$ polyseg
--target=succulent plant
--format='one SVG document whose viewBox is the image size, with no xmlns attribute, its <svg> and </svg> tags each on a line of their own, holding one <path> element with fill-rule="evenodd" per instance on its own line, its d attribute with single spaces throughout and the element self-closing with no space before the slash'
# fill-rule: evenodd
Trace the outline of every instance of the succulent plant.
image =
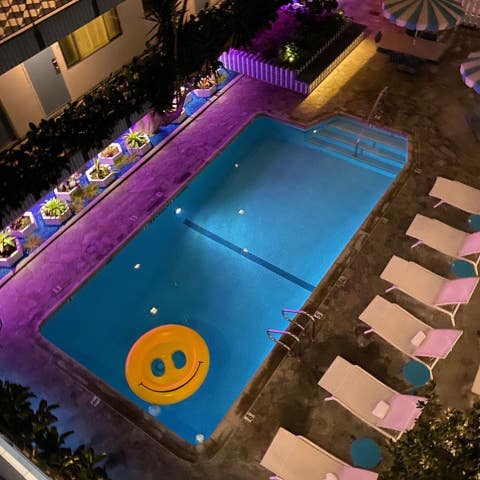
<svg viewBox="0 0 480 480">
<path fill-rule="evenodd" d="M 14 236 L 9 232 L 5 231 L 1 231 L 0 234 L 0 256 L 5 256 L 10 253 L 16 249 L 16 240 Z"/>
<path fill-rule="evenodd" d="M 103 164 L 101 162 L 100 158 L 97 157 L 95 160 L 93 169 L 90 173 L 91 178 L 101 180 L 107 177 L 111 172 L 111 168 L 109 165 Z"/>
<path fill-rule="evenodd" d="M 41 207 L 41 211 L 45 216 L 50 217 L 54 217 L 58 218 L 67 213 L 69 208 L 67 202 L 63 200 L 56 198 L 52 198 L 43 203 Z"/>
<path fill-rule="evenodd" d="M 129 129 L 129 131 L 123 138 L 128 148 L 140 148 L 148 142 L 148 136 L 143 132 Z"/>
<path fill-rule="evenodd" d="M 209 89 L 217 85 L 217 83 L 214 76 L 203 76 L 197 83 L 198 88 L 201 89 Z"/>
<path fill-rule="evenodd" d="M 119 153 L 119 149 L 117 145 L 111 144 L 101 151 L 100 155 L 101 157 L 110 158 L 114 156 L 118 153 Z"/>
</svg>

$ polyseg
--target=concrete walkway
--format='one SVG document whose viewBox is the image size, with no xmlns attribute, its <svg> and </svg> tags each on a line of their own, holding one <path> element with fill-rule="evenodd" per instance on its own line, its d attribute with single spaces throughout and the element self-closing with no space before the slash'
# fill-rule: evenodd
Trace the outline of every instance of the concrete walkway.
<svg viewBox="0 0 480 480">
<path fill-rule="evenodd" d="M 324 403 L 325 393 L 315 383 L 337 354 L 363 367 L 392 387 L 402 391 L 408 389 L 400 374 L 405 358 L 376 336 L 362 336 L 358 315 L 376 293 L 382 293 L 387 285 L 377 277 L 392 254 L 412 259 L 442 275 L 450 276 L 448 259 L 422 246 L 410 251 L 410 242 L 403 234 L 416 212 L 423 212 L 459 228 L 466 228 L 466 215 L 445 205 L 434 211 L 428 193 L 436 175 L 450 176 L 480 188 L 478 170 L 479 146 L 465 126 L 462 115 L 473 105 L 474 95 L 462 82 L 458 72 L 460 62 L 470 50 L 480 50 L 480 32 L 459 28 L 453 35 L 453 46 L 438 67 L 427 67 L 416 77 L 398 72 L 385 55 L 376 53 L 373 40 L 368 39 L 306 100 L 294 94 L 244 78 L 148 163 L 70 229 L 0 290 L 0 376 L 29 385 L 39 395 L 61 405 L 62 428 L 76 430 L 76 441 L 92 442 L 93 447 L 111 452 L 108 466 L 111 477 L 117 480 L 204 479 L 265 479 L 270 474 L 257 464 L 280 425 L 305 436 L 349 462 L 349 447 L 354 436 L 369 436 L 382 442 L 378 435 L 354 418 L 334 402 Z M 264 112 L 307 125 L 339 110 L 359 116 L 366 116 L 378 93 L 386 84 L 391 88 L 382 121 L 386 126 L 410 133 L 413 146 L 412 167 L 367 230 L 357 237 L 346 260 L 337 266 L 343 279 L 316 291 L 309 303 L 312 309 L 321 308 L 326 315 L 314 343 L 304 347 L 300 359 L 285 358 L 256 399 L 246 406 L 256 417 L 252 423 L 239 420 L 231 435 L 213 458 L 192 464 L 175 456 L 135 425 L 147 421 L 142 417 L 132 423 L 102 401 L 96 408 L 90 403 L 98 385 L 84 381 L 81 368 L 73 369 L 61 353 L 48 347 L 38 334 L 38 328 L 44 318 L 75 290 L 79 283 L 110 257 L 121 243 L 144 224 L 169 196 L 197 171 L 256 113 Z M 461 307 L 456 324 L 465 331 L 452 355 L 439 363 L 434 374 L 441 400 L 451 407 L 465 408 L 473 402 L 474 396 L 469 390 L 480 360 L 478 316 L 480 312 L 480 292 L 476 292 L 469 306 Z M 447 319 L 397 293 L 390 293 L 389 297 L 432 325 L 448 327 Z M 384 21 L 373 14 L 371 31 Z M 362 13 L 368 16 L 371 8 L 361 5 Z M 100 391 L 101 398 L 109 398 L 109 391 Z"/>
</svg>

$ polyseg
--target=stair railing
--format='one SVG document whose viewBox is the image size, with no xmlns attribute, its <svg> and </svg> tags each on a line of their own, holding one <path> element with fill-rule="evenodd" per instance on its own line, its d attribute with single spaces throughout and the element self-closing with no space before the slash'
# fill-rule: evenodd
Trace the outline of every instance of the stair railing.
<svg viewBox="0 0 480 480">
<path fill-rule="evenodd" d="M 367 118 L 366 122 L 362 128 L 356 140 L 354 155 L 356 157 L 358 152 L 358 148 L 367 127 L 371 127 L 371 119 L 374 113 L 381 101 L 388 92 L 388 86 L 385 86 L 378 95 L 376 100 Z"/>
</svg>

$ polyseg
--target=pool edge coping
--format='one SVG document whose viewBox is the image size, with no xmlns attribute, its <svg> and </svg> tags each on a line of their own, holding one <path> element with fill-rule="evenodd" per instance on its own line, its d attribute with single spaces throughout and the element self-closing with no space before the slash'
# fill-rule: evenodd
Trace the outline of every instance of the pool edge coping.
<svg viewBox="0 0 480 480">
<path fill-rule="evenodd" d="M 365 123 L 363 118 L 340 111 L 326 112 L 314 121 L 302 124 L 287 117 L 276 115 L 264 110 L 259 110 L 245 118 L 225 141 L 212 152 L 201 166 L 179 185 L 171 195 L 166 198 L 121 241 L 102 258 L 84 277 L 62 293 L 61 298 L 38 320 L 29 325 L 30 331 L 34 336 L 32 340 L 38 341 L 42 348 L 56 357 L 60 357 L 62 362 L 69 364 L 68 370 L 56 361 L 56 365 L 84 389 L 93 395 L 107 396 L 108 400 L 101 399 L 105 405 L 179 458 L 193 463 L 213 457 L 224 445 L 235 431 L 235 424 L 251 409 L 278 367 L 288 356 L 285 350 L 275 344 L 235 401 L 230 407 L 207 441 L 200 445 L 192 445 L 125 397 L 41 335 L 40 330 L 42 324 L 115 255 L 138 233 L 146 226 L 173 200 L 245 129 L 257 118 L 264 116 L 305 131 L 313 126 L 336 116 L 346 116 Z M 319 295 L 323 296 L 321 304 L 328 295 L 328 291 L 323 295 L 323 291 L 327 285 L 333 285 L 358 253 L 353 248 L 358 239 L 359 232 L 367 230 L 367 226 L 374 230 L 379 211 L 383 211 L 390 205 L 385 203 L 388 197 L 397 193 L 393 189 L 405 176 L 412 165 L 412 153 L 413 143 L 408 133 L 376 125 L 380 128 L 391 131 L 408 138 L 408 160 L 349 241 L 335 261 L 307 298 L 300 309 L 310 311 L 314 303 L 320 303 L 312 299 Z M 144 157 L 129 170 L 132 174 L 147 162 L 153 153 L 146 158 Z M 163 146 L 173 140 L 175 132 L 180 133 L 183 129 L 178 128 L 158 146 Z M 121 401 L 121 408 L 112 405 L 111 398 Z M 243 77 L 240 75 L 228 84 L 232 87 Z M 210 102 L 195 113 L 199 114 L 215 102 Z M 106 189 L 100 196 L 99 202 L 105 197 Z M 145 422 L 139 423 L 139 413 Z M 295 330 L 294 326 L 289 326 L 287 330 Z M 123 182 L 117 182 L 111 187 L 119 185 Z M 77 372 L 72 374 L 72 365 Z M 131 418 L 135 412 L 135 422 Z M 190 122 L 184 124 L 186 129 Z M 129 176 L 123 176 L 124 181 Z"/>
</svg>

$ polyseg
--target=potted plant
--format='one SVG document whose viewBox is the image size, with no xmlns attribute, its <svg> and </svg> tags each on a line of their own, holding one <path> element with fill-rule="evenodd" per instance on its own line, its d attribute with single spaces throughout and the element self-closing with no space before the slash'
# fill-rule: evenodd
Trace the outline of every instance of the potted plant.
<svg viewBox="0 0 480 480">
<path fill-rule="evenodd" d="M 116 143 L 112 143 L 109 145 L 100 152 L 98 156 L 103 164 L 113 165 L 114 163 L 123 153 L 120 144 Z"/>
<path fill-rule="evenodd" d="M 144 132 L 139 131 L 130 129 L 128 133 L 123 138 L 127 148 L 131 153 L 135 153 L 139 155 L 145 154 L 152 146 L 149 139 L 148 135 Z"/>
<path fill-rule="evenodd" d="M 68 201 L 72 201 L 72 195 L 79 189 L 80 185 L 79 181 L 81 176 L 82 175 L 78 173 L 74 173 L 65 181 L 61 182 L 54 190 L 55 196 L 61 200 Z"/>
<path fill-rule="evenodd" d="M 20 238 L 24 238 L 31 234 L 37 228 L 37 224 L 34 216 L 32 212 L 28 211 L 21 216 L 15 219 L 9 226 L 12 231 L 17 232 L 17 234 Z"/>
<path fill-rule="evenodd" d="M 100 187 L 105 188 L 109 185 L 115 180 L 115 176 L 112 170 L 111 165 L 101 163 L 100 158 L 96 158 L 94 162 L 93 166 L 86 170 L 86 176 L 90 182 L 99 186 Z"/>
<path fill-rule="evenodd" d="M 43 220 L 46 225 L 58 226 L 64 223 L 72 214 L 72 213 L 67 202 L 58 198 L 51 198 L 43 203 L 40 209 L 40 212 Z"/>
<path fill-rule="evenodd" d="M 203 98 L 208 98 L 214 94 L 217 88 L 217 83 L 214 76 L 210 75 L 211 76 L 205 76 L 201 78 L 197 83 L 197 89 L 192 90 L 198 97 Z"/>
<path fill-rule="evenodd" d="M 0 231 L 0 267 L 5 267 L 10 268 L 17 262 L 21 259 L 23 255 L 23 251 L 20 243 L 16 237 L 10 232 L 4 231 Z"/>
</svg>

